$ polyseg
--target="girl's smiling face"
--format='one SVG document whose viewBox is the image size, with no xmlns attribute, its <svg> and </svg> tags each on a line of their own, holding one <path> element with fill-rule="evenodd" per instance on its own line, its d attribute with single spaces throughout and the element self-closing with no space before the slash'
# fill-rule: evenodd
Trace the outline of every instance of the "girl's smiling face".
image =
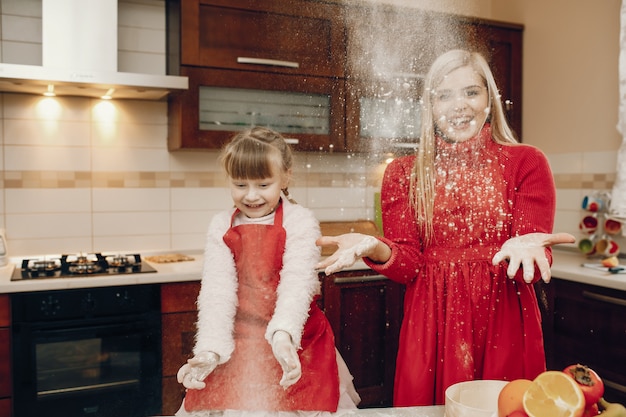
<svg viewBox="0 0 626 417">
<path fill-rule="evenodd" d="M 286 188 L 288 184 L 288 174 L 275 174 L 281 170 L 277 169 L 272 169 L 273 173 L 271 177 L 260 179 L 240 179 L 230 178 L 230 184 L 231 196 L 236 207 L 246 216 L 250 218 L 259 218 L 267 215 L 273 212 L 278 205 L 282 189 Z"/>
<path fill-rule="evenodd" d="M 464 66 L 451 71 L 443 80 L 432 93 L 433 118 L 437 129 L 446 139 L 455 142 L 463 142 L 477 135 L 487 119 L 489 112 L 489 101 L 488 90 L 482 77 L 470 66 Z"/>
</svg>

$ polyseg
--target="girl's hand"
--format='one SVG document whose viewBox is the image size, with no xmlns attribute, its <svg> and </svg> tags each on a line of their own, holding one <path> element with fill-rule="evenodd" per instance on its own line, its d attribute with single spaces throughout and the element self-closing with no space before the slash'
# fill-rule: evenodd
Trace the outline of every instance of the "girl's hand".
<svg viewBox="0 0 626 417">
<path fill-rule="evenodd" d="M 300 361 L 290 335 L 285 331 L 279 330 L 274 333 L 272 340 L 272 350 L 275 357 L 281 366 L 283 371 L 283 375 L 280 381 L 280 385 L 286 388 L 296 383 L 300 378 L 302 374 L 301 365 Z"/>
<path fill-rule="evenodd" d="M 492 260 L 493 266 L 508 258 L 509 262 L 507 273 L 509 278 L 514 278 L 521 264 L 523 271 L 523 278 L 525 282 L 531 283 L 534 276 L 534 266 L 536 263 L 541 273 L 541 277 L 545 282 L 549 282 L 551 278 L 550 266 L 546 258 L 544 248 L 552 245 L 566 243 L 575 243 L 575 237 L 566 233 L 549 234 L 545 233 L 530 233 L 525 235 L 514 237 L 507 240 L 502 246 L 499 252 L 495 254 Z"/>
<path fill-rule="evenodd" d="M 338 247 L 334 254 L 330 256 L 316 265 L 316 269 L 324 269 L 325 274 L 329 275 L 336 272 L 353 265 L 357 260 L 363 257 L 371 257 L 375 254 L 380 242 L 379 240 L 372 236 L 358 233 L 350 233 L 337 236 L 322 236 L 315 242 L 319 246 L 328 246 L 333 245 Z M 383 246 L 388 249 L 386 245 Z"/>
<path fill-rule="evenodd" d="M 206 385 L 203 380 L 218 366 L 219 356 L 213 352 L 201 352 L 189 359 L 179 370 L 177 374 L 177 381 L 182 384 L 188 389 L 203 389 Z"/>
</svg>

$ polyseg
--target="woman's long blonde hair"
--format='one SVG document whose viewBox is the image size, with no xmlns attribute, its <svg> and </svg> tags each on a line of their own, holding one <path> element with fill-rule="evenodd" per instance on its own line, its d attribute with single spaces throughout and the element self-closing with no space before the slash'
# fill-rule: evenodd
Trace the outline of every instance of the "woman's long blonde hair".
<svg viewBox="0 0 626 417">
<path fill-rule="evenodd" d="M 433 236 L 433 212 L 435 193 L 436 172 L 435 168 L 436 146 L 436 135 L 431 96 L 436 88 L 450 72 L 462 67 L 471 66 L 483 80 L 488 91 L 490 110 L 487 120 L 491 123 L 492 136 L 494 141 L 498 143 L 518 143 L 506 120 L 500 96 L 492 73 L 484 57 L 478 53 L 461 50 L 451 50 L 439 56 L 434 62 L 425 78 L 422 105 L 421 135 L 411 178 L 410 201 L 424 238 L 424 244 L 430 243 Z"/>
</svg>

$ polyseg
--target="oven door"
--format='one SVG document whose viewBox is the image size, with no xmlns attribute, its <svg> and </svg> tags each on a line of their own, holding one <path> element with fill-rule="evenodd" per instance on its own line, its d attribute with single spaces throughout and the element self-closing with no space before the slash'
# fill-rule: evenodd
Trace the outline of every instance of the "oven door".
<svg viewBox="0 0 626 417">
<path fill-rule="evenodd" d="M 145 416 L 159 414 L 161 406 L 160 379 L 160 323 L 157 316 L 142 315 L 134 318 L 129 317 L 110 319 L 87 319 L 58 322 L 36 323 L 21 323 L 14 333 L 14 408 L 16 417 L 37 415 L 54 416 L 88 416 L 92 417 L 109 416 Z"/>
</svg>

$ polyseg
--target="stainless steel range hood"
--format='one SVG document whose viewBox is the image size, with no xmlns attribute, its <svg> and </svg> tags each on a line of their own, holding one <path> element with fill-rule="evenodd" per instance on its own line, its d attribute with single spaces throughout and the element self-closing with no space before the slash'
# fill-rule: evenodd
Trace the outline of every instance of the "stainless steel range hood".
<svg viewBox="0 0 626 417">
<path fill-rule="evenodd" d="M 42 0 L 42 66 L 0 63 L 0 91 L 39 94 L 49 91 L 57 95 L 83 96 L 100 98 L 108 94 L 115 99 L 134 99 L 159 100 L 171 92 L 188 88 L 188 77 L 164 75 L 122 72 L 118 72 L 117 55 L 118 18 L 117 9 L 117 0 Z"/>
</svg>

